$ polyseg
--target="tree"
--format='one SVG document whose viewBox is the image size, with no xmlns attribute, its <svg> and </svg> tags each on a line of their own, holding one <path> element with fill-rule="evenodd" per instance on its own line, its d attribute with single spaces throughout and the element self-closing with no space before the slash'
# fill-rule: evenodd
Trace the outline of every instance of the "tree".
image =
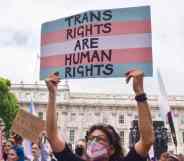
<svg viewBox="0 0 184 161">
<path fill-rule="evenodd" d="M 9 135 L 10 129 L 13 121 L 19 109 L 18 101 L 13 93 L 10 92 L 11 82 L 7 79 L 1 78 L 0 76 L 0 119 L 1 117 L 5 124 L 5 131 L 7 138 Z"/>
</svg>

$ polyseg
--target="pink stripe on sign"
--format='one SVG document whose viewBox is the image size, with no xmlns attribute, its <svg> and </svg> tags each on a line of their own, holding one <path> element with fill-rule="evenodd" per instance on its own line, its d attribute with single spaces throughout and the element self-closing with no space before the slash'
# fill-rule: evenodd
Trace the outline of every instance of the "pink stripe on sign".
<svg viewBox="0 0 184 161">
<path fill-rule="evenodd" d="M 62 30 L 58 32 L 49 32 L 45 34 L 41 34 L 41 46 L 51 43 L 58 42 L 63 42 L 64 40 L 64 36 L 65 32 L 64 34 L 63 30 Z"/>
<path fill-rule="evenodd" d="M 152 49 L 150 48 L 133 48 L 129 49 L 113 49 L 112 52 L 111 59 L 110 63 L 106 58 L 101 59 L 102 52 L 100 50 L 98 51 L 99 59 L 93 57 L 93 64 L 105 64 L 109 63 L 116 64 L 120 64 L 137 63 L 141 63 L 152 62 Z M 65 65 L 65 55 L 57 55 L 53 56 L 43 57 L 41 59 L 41 68 L 58 67 L 64 67 Z M 73 66 L 77 65 L 72 62 L 74 58 L 76 62 L 78 58 L 78 56 L 81 57 L 81 54 L 75 53 L 75 57 L 74 54 L 71 54 L 71 65 Z M 83 58 L 82 64 L 91 64 L 92 62 L 88 62 L 87 59 L 87 57 Z M 90 56 L 90 60 L 92 60 L 92 56 L 94 51 L 90 51 L 89 58 Z M 104 50 L 106 54 L 109 50 Z M 69 59 L 70 54 L 66 54 Z M 80 64 L 76 64 L 78 65 Z"/>
<path fill-rule="evenodd" d="M 151 21 L 149 20 L 145 21 L 134 21 L 122 22 L 116 21 L 118 22 L 113 22 L 110 24 L 106 24 L 106 26 L 103 24 L 98 24 L 99 23 L 93 24 L 92 31 L 91 29 L 92 33 L 91 36 L 89 30 L 88 30 L 87 34 L 84 35 L 84 37 L 95 36 L 104 36 L 109 35 L 107 36 L 114 35 L 126 34 L 135 33 L 147 33 L 151 32 Z M 62 29 L 62 30 L 56 32 L 42 33 L 41 38 L 41 44 L 42 46 L 50 43 L 55 43 L 62 42 L 73 39 L 80 38 L 81 36 L 75 33 L 75 37 L 73 32 L 70 35 L 72 36 L 68 36 L 68 40 L 66 34 L 67 33 L 66 29 Z M 111 29 L 111 31 L 107 33 L 102 32 L 104 31 L 107 32 L 107 30 L 108 32 L 110 27 Z M 89 29 L 90 28 L 90 24 L 87 24 L 87 28 Z M 83 29 L 80 29 L 80 34 L 82 30 Z M 100 27 L 97 27 L 97 25 L 99 26 L 100 25 Z M 72 31 L 74 31 L 74 28 L 71 29 L 73 29 Z"/>
<path fill-rule="evenodd" d="M 55 55 L 53 56 L 41 57 L 40 62 L 40 66 L 41 68 L 52 67 L 61 67 L 65 66 L 65 55 Z"/>
<path fill-rule="evenodd" d="M 125 34 L 136 33 L 147 33 L 151 32 L 151 21 L 131 21 L 129 22 L 117 22 L 113 23 L 111 35 Z"/>
</svg>

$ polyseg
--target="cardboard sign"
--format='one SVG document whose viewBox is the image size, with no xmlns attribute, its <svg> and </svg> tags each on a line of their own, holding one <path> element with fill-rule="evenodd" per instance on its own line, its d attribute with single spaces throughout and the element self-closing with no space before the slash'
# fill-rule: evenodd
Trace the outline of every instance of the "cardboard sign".
<svg viewBox="0 0 184 161">
<path fill-rule="evenodd" d="M 24 138 L 28 139 L 35 143 L 39 142 L 38 141 L 39 136 L 41 132 L 45 130 L 45 121 L 44 121 L 28 112 L 24 111 L 25 110 L 20 110 L 17 114 L 12 126 L 12 131 L 18 134 Z"/>
<path fill-rule="evenodd" d="M 152 76 L 152 54 L 151 31 L 151 25 L 150 6 L 143 6 L 141 7 L 136 7 L 116 9 L 99 10 L 89 11 L 75 15 L 42 24 L 41 39 L 41 49 L 40 72 L 40 79 L 45 79 L 51 73 L 59 72 L 62 79 L 88 78 L 105 77 L 122 77 L 128 70 L 137 68 L 144 71 L 144 76 Z"/>
</svg>

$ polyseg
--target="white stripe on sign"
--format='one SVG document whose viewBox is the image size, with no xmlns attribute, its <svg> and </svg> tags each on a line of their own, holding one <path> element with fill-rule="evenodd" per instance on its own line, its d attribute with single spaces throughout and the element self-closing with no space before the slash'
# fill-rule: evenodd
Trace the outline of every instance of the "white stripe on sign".
<svg viewBox="0 0 184 161">
<path fill-rule="evenodd" d="M 144 48 L 151 47 L 151 33 L 146 33 L 142 34 L 130 34 L 124 35 L 106 36 L 96 37 L 94 38 L 98 38 L 98 43 L 94 45 L 97 46 L 98 44 L 98 48 L 93 48 L 93 49 L 85 47 L 80 50 L 81 51 L 89 50 L 93 50 L 112 49 L 117 49 L 136 48 Z M 56 55 L 60 55 L 78 52 L 79 50 L 74 51 L 76 44 L 77 40 L 71 40 L 73 41 L 69 41 L 61 43 L 56 43 L 48 45 L 43 46 L 41 49 L 41 57 Z M 80 39 L 79 38 L 80 42 L 84 39 L 86 39 L 88 38 L 84 38 Z M 80 45 L 82 46 L 82 42 Z M 87 45 L 89 46 L 89 42 Z"/>
</svg>

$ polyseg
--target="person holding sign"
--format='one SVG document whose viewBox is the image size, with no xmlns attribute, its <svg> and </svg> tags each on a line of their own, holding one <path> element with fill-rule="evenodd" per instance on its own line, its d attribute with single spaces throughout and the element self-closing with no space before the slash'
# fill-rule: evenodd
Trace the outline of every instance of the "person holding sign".
<svg viewBox="0 0 184 161">
<path fill-rule="evenodd" d="M 129 152 L 126 156 L 123 156 L 122 149 L 120 143 L 119 136 L 111 125 L 93 125 L 87 133 L 86 138 L 86 150 L 85 152 L 87 161 L 115 161 L 113 160 L 120 161 L 146 161 L 147 156 L 150 148 L 154 142 L 154 137 L 153 128 L 149 106 L 147 102 L 147 98 L 144 92 L 143 83 L 143 72 L 139 70 L 135 69 L 130 71 L 126 73 L 126 78 L 127 84 L 132 77 L 133 81 L 133 89 L 135 93 L 135 100 L 137 101 L 137 105 L 139 117 L 139 125 L 140 139 L 135 145 Z M 49 76 L 46 82 L 49 92 L 47 115 L 46 123 L 47 121 L 47 131 L 48 139 L 50 143 L 56 157 L 60 161 L 83 161 L 72 152 L 69 149 L 64 138 L 61 137 L 57 129 L 56 112 L 56 100 L 57 86 L 60 81 L 59 75 L 57 73 Z"/>
</svg>

